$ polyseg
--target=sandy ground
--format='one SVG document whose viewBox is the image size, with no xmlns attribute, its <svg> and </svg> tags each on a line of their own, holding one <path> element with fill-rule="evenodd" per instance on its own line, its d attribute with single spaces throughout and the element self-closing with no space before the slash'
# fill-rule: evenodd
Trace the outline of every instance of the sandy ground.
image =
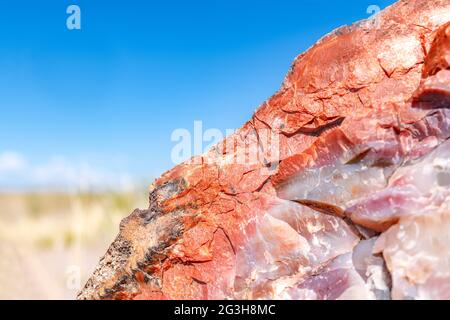
<svg viewBox="0 0 450 320">
<path fill-rule="evenodd" d="M 78 195 L 56 194 L 0 194 L 0 299 L 73 299 L 97 265 L 99 259 L 105 252 L 117 233 L 120 220 L 127 215 L 135 208 L 146 208 L 146 193 L 142 192 L 129 194 L 88 194 Z"/>
</svg>

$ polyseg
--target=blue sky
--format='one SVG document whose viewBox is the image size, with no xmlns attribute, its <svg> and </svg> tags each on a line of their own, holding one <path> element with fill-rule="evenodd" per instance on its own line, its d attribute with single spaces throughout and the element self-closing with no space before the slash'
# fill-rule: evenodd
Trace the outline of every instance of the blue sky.
<svg viewBox="0 0 450 320">
<path fill-rule="evenodd" d="M 19 188 L 41 188 L 53 184 L 76 183 L 84 175 L 111 185 L 130 179 L 151 180 L 173 166 L 170 155 L 174 144 L 169 137 L 177 127 L 193 130 L 194 120 L 202 120 L 204 128 L 239 128 L 251 115 L 255 108 L 278 89 L 293 59 L 325 34 L 339 26 L 369 17 L 366 11 L 370 4 L 383 8 L 394 2 L 377 0 L 333 1 L 327 0 L 305 1 L 212 1 L 105 1 L 101 0 L 41 1 L 2 0 L 0 6 L 0 190 Z M 67 30 L 66 25 L 66 9 L 71 3 L 81 7 L 81 30 Z"/>
</svg>

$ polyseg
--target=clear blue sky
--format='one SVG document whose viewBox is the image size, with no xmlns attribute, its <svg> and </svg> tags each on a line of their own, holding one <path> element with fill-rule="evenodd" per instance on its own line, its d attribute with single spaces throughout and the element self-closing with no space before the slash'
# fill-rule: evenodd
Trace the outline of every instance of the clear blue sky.
<svg viewBox="0 0 450 320">
<path fill-rule="evenodd" d="M 325 34 L 337 27 L 368 17 L 367 6 L 374 4 L 383 8 L 395 1 L 376 0 L 334 1 L 327 0 L 305 1 L 233 1 L 188 1 L 114 1 L 108 0 L 36 1 L 2 0 L 0 6 L 0 155 L 5 152 L 22 156 L 28 167 L 43 166 L 56 157 L 63 158 L 65 163 L 85 163 L 106 170 L 127 172 L 136 177 L 151 179 L 173 166 L 169 155 L 174 144 L 170 140 L 171 132 L 178 127 L 192 130 L 194 120 L 202 120 L 204 128 L 238 128 L 249 118 L 257 106 L 278 89 L 293 59 Z M 81 7 L 82 30 L 69 31 L 66 27 L 66 9 L 71 3 Z M 6 189 L 16 184 L 27 184 L 27 173 L 19 178 L 7 172 L 8 164 L 2 175 L 0 169 L 0 188 Z"/>
</svg>

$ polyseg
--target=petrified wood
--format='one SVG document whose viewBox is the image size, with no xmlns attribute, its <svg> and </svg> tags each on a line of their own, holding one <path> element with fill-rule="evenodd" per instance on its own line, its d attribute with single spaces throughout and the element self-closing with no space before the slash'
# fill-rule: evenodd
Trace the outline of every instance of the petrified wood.
<svg viewBox="0 0 450 320">
<path fill-rule="evenodd" d="M 404 299 L 450 299 L 450 113 L 450 0 L 405 0 L 385 9 L 375 19 L 363 21 L 334 31 L 296 59 L 279 91 L 262 105 L 245 125 L 205 154 L 175 167 L 153 183 L 150 189 L 150 207 L 146 210 L 137 210 L 121 222 L 118 236 L 79 295 L 80 299 Z"/>
</svg>

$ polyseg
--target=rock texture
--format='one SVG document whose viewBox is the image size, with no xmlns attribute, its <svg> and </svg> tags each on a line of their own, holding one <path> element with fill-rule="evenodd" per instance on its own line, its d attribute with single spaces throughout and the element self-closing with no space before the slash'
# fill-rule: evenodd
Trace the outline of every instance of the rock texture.
<svg viewBox="0 0 450 320">
<path fill-rule="evenodd" d="M 440 299 L 450 299 L 450 77 L 450 0 L 403 0 L 381 12 L 377 18 L 339 29 L 323 38 L 314 46 L 296 59 L 280 90 L 259 108 L 242 128 L 206 153 L 174 168 L 155 181 L 150 190 L 150 207 L 146 210 L 137 210 L 121 222 L 120 233 L 79 295 L 80 299 Z"/>
</svg>

